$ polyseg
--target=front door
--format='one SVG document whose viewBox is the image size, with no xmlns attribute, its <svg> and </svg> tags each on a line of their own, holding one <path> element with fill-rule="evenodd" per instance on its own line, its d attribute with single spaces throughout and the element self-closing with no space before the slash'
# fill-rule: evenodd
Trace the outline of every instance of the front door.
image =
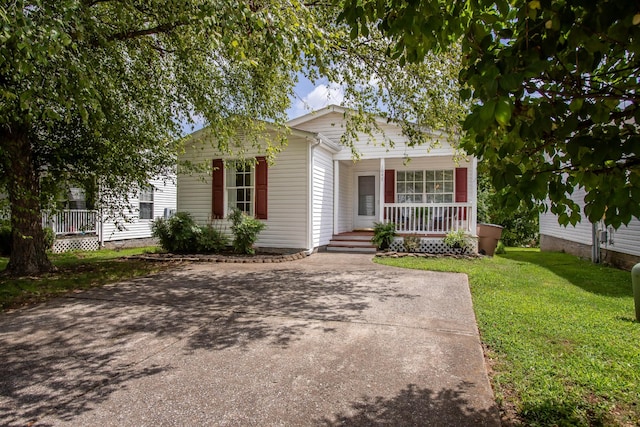
<svg viewBox="0 0 640 427">
<path fill-rule="evenodd" d="M 354 229 L 366 229 L 373 228 L 375 220 L 377 220 L 379 196 L 379 189 L 378 174 L 374 172 L 361 172 L 356 174 L 355 179 L 355 194 L 354 225 Z"/>
</svg>

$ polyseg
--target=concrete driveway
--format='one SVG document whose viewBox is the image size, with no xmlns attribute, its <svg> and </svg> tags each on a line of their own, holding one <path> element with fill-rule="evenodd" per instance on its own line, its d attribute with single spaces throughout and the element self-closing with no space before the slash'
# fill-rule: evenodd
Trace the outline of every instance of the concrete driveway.
<svg viewBox="0 0 640 427">
<path fill-rule="evenodd" d="M 0 315 L 0 424 L 10 426 L 38 425 L 133 426 L 180 425 L 250 426 L 499 426 L 499 417 L 487 377 L 466 276 L 398 269 L 374 264 L 368 255 L 319 253 L 302 260 L 278 264 L 198 264 L 159 275 L 106 286 L 24 310 Z"/>
</svg>

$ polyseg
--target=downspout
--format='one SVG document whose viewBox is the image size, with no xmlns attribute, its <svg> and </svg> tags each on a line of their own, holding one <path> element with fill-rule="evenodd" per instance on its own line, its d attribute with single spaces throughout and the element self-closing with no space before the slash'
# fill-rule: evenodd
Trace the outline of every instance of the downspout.
<svg viewBox="0 0 640 427">
<path fill-rule="evenodd" d="M 599 234 L 597 229 L 598 227 L 597 223 L 592 223 L 592 262 L 595 263 L 600 263 L 600 253 Z"/>
<path fill-rule="evenodd" d="M 309 147 L 309 159 L 308 166 L 309 170 L 308 179 L 308 205 L 307 226 L 308 230 L 307 237 L 307 244 L 306 255 L 310 255 L 314 252 L 313 241 L 313 200 L 314 160 L 314 152 L 316 147 L 320 145 L 321 141 L 319 138 Z"/>
</svg>

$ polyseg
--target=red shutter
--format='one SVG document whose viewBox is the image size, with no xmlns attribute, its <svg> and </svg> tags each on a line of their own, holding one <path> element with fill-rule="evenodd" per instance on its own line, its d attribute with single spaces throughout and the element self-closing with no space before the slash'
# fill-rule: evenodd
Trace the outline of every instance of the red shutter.
<svg viewBox="0 0 640 427">
<path fill-rule="evenodd" d="M 395 170 L 387 169 L 389 170 L 385 170 L 384 179 L 384 203 L 395 203 Z M 387 218 L 387 209 L 384 209 L 384 215 L 385 219 L 390 219 L 390 221 L 395 221 L 395 217 L 392 213 L 392 218 Z"/>
<path fill-rule="evenodd" d="M 385 182 L 385 189 L 384 191 L 385 203 L 395 203 L 395 170 L 385 170 L 385 174 L 384 178 Z"/>
<path fill-rule="evenodd" d="M 459 203 L 468 202 L 467 189 L 467 168 L 455 168 L 455 203 L 461 202 Z M 458 208 L 463 212 L 458 212 L 458 218 L 461 219 L 466 220 L 466 208 Z"/>
<path fill-rule="evenodd" d="M 455 202 L 467 202 L 467 168 L 455 168 Z"/>
<path fill-rule="evenodd" d="M 267 211 L 268 207 L 268 166 L 265 157 L 256 157 L 257 162 L 255 169 L 255 217 L 264 220 L 268 219 Z"/>
<path fill-rule="evenodd" d="M 222 159 L 213 159 L 212 186 L 212 219 L 217 219 L 224 218 L 224 165 Z"/>
</svg>

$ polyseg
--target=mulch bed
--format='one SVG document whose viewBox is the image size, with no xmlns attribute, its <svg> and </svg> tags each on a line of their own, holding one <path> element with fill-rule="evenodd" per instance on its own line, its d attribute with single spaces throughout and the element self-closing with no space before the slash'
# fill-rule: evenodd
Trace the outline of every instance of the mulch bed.
<svg viewBox="0 0 640 427">
<path fill-rule="evenodd" d="M 233 253 L 211 254 L 180 254 L 164 253 L 136 255 L 128 257 L 126 259 L 133 259 L 149 261 L 168 262 L 166 261 L 179 262 L 199 262 L 222 263 L 276 263 L 299 260 L 308 256 L 304 250 L 299 252 L 283 253 L 270 252 L 258 253 L 254 255 L 242 255 Z"/>
</svg>

